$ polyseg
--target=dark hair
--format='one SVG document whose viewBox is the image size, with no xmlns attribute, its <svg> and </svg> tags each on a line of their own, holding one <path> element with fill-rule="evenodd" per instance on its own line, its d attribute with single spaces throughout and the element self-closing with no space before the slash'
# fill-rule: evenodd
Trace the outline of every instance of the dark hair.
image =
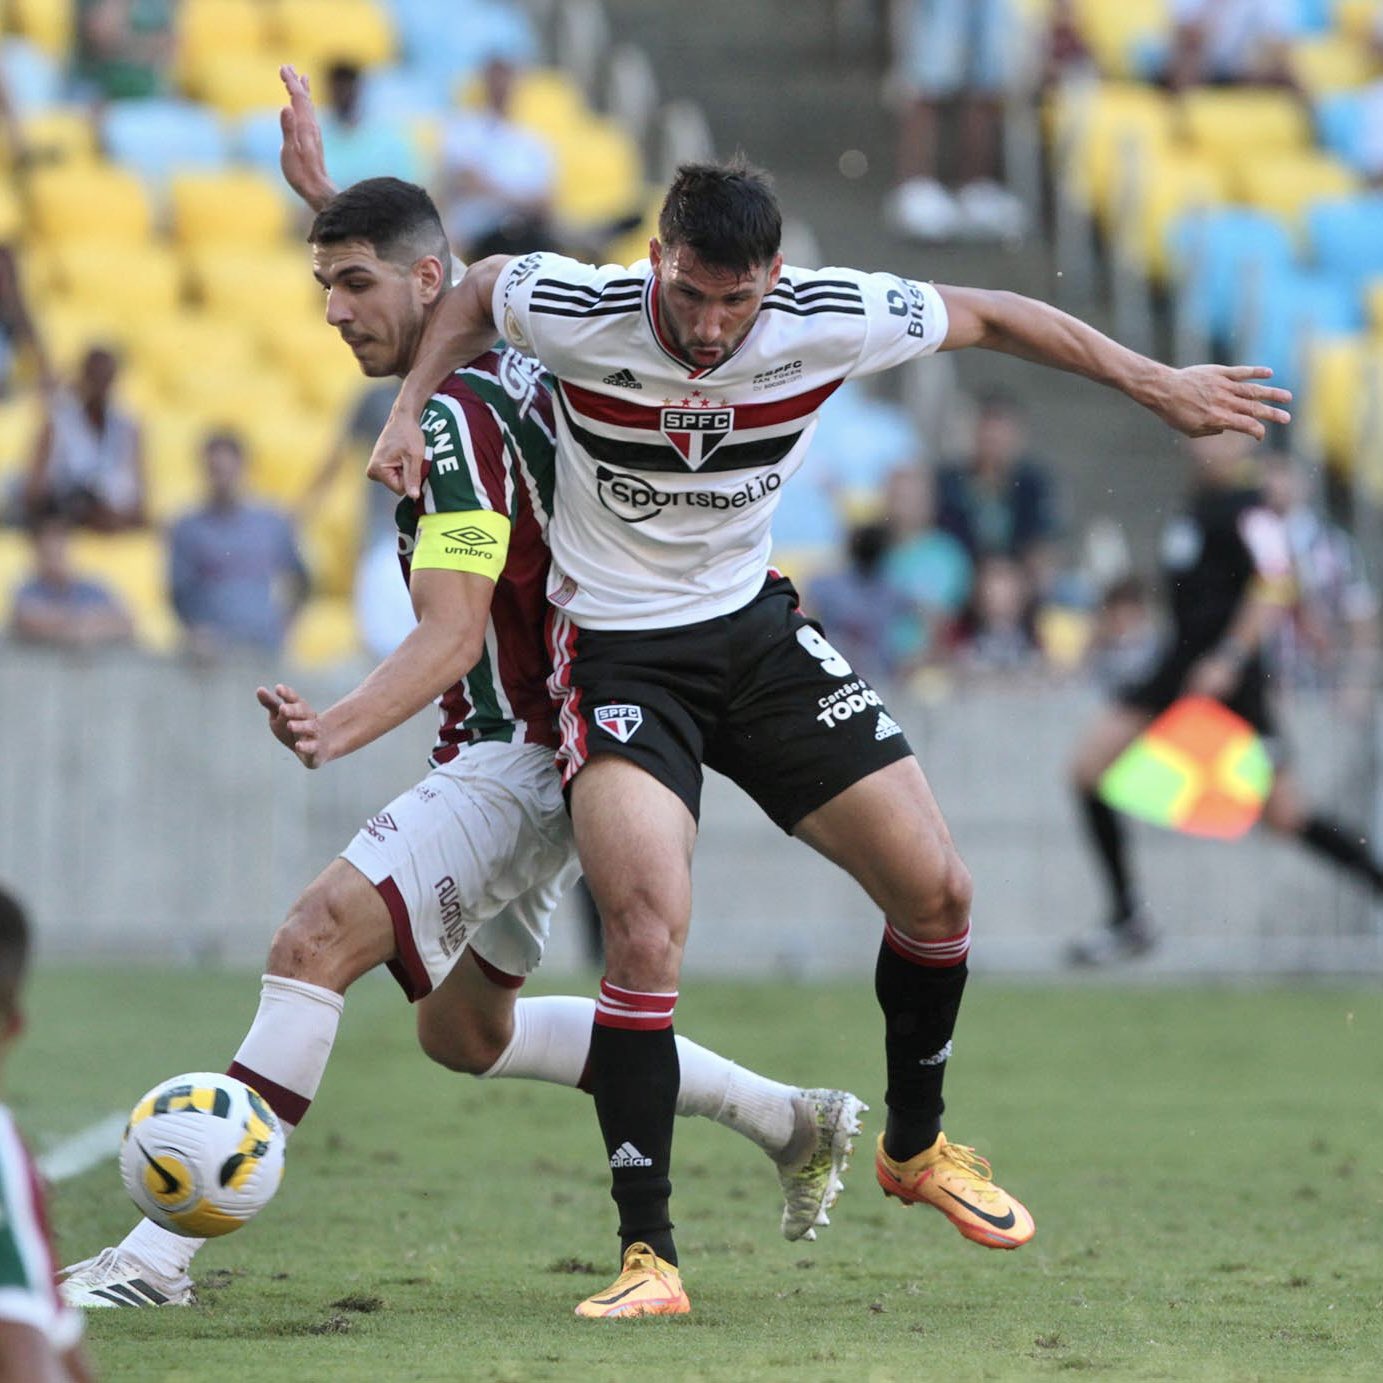
<svg viewBox="0 0 1383 1383">
<path fill-rule="evenodd" d="M 204 456 L 215 448 L 226 448 L 234 451 L 244 460 L 246 455 L 246 446 L 241 433 L 229 428 L 214 428 L 206 433 L 202 442 L 202 452 Z"/>
<path fill-rule="evenodd" d="M 439 213 L 429 194 L 422 187 L 391 177 L 363 179 L 337 194 L 316 216 L 308 235 L 309 244 L 324 245 L 359 239 L 368 242 L 380 259 L 402 266 L 410 266 L 428 254 L 439 258 L 449 275 L 450 249 Z"/>
<path fill-rule="evenodd" d="M 738 156 L 724 164 L 685 164 L 679 167 L 659 213 L 658 234 L 663 247 L 686 246 L 709 266 L 740 274 L 769 264 L 780 249 L 782 225 L 781 213 L 768 175 Z"/>
<path fill-rule="evenodd" d="M 860 574 L 866 577 L 873 577 L 878 571 L 890 547 L 890 538 L 886 525 L 879 521 L 860 525 L 851 530 L 847 539 L 847 550 L 851 566 Z"/>
<path fill-rule="evenodd" d="M 0 886 L 0 1021 L 14 1014 L 27 965 L 29 948 L 29 928 L 24 910 L 17 899 Z"/>
</svg>

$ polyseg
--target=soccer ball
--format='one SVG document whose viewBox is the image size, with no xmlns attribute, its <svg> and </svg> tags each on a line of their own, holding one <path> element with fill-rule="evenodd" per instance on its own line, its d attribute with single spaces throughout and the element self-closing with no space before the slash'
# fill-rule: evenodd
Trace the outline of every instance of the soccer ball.
<svg viewBox="0 0 1383 1383">
<path fill-rule="evenodd" d="M 176 1076 L 158 1084 L 141 1099 L 132 1112 L 121 1140 L 120 1159 L 123 1184 L 138 1208 L 151 1221 L 174 1233 L 199 1238 L 222 1236 L 242 1227 L 268 1203 L 282 1181 L 285 1139 L 277 1117 L 259 1094 L 237 1079 L 224 1074 L 199 1072 Z"/>
</svg>

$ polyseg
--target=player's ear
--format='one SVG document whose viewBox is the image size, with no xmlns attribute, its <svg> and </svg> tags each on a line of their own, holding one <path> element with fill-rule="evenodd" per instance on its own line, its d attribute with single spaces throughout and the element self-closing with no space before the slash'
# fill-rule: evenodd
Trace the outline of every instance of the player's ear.
<svg viewBox="0 0 1383 1383">
<path fill-rule="evenodd" d="M 777 252 L 774 257 L 769 267 L 767 282 L 765 292 L 771 291 L 779 282 L 783 266 L 783 258 L 781 252 Z"/>
<path fill-rule="evenodd" d="M 662 258 L 662 247 L 659 238 L 655 236 L 650 238 L 649 245 L 649 257 L 652 269 L 655 274 L 658 272 Z"/>
<path fill-rule="evenodd" d="M 450 264 L 444 265 L 436 256 L 426 255 L 414 263 L 413 272 L 418 281 L 423 305 L 429 305 L 434 302 L 449 282 L 450 272 Z"/>
</svg>

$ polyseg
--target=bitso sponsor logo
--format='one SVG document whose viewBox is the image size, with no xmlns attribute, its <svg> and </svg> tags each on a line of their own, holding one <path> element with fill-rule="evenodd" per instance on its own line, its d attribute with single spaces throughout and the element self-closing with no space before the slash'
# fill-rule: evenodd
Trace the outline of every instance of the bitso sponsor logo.
<svg viewBox="0 0 1383 1383">
<path fill-rule="evenodd" d="M 818 704 L 821 709 L 815 718 L 828 728 L 833 729 L 836 724 L 849 720 L 853 716 L 870 708 L 879 708 L 883 705 L 878 693 L 861 681 L 854 681 L 819 699 Z M 899 727 L 895 724 L 892 733 L 899 733 Z"/>
<path fill-rule="evenodd" d="M 612 704 L 595 708 L 593 715 L 596 723 L 599 727 L 622 743 L 627 743 L 643 722 L 643 713 L 638 705 L 618 705 Z"/>
<path fill-rule="evenodd" d="M 637 475 L 614 471 L 602 465 L 596 468 L 597 494 L 603 507 L 627 523 L 641 523 L 664 512 L 681 509 L 726 512 L 742 509 L 756 503 L 777 491 L 782 482 L 781 476 L 771 471 L 743 483 L 732 490 L 664 491 Z"/>
<path fill-rule="evenodd" d="M 439 942 L 445 955 L 451 957 L 464 945 L 468 929 L 464 920 L 458 886 L 452 876 L 447 875 L 434 884 L 442 926 Z"/>
</svg>

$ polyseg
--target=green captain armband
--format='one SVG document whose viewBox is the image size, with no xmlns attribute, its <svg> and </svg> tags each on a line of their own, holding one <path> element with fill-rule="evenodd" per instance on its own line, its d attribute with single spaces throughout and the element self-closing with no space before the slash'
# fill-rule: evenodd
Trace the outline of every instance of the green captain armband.
<svg viewBox="0 0 1383 1383">
<path fill-rule="evenodd" d="M 424 514 L 419 520 L 411 570 L 440 569 L 477 573 L 497 581 L 505 566 L 511 529 L 510 519 L 489 509 L 464 512 Z"/>
</svg>

